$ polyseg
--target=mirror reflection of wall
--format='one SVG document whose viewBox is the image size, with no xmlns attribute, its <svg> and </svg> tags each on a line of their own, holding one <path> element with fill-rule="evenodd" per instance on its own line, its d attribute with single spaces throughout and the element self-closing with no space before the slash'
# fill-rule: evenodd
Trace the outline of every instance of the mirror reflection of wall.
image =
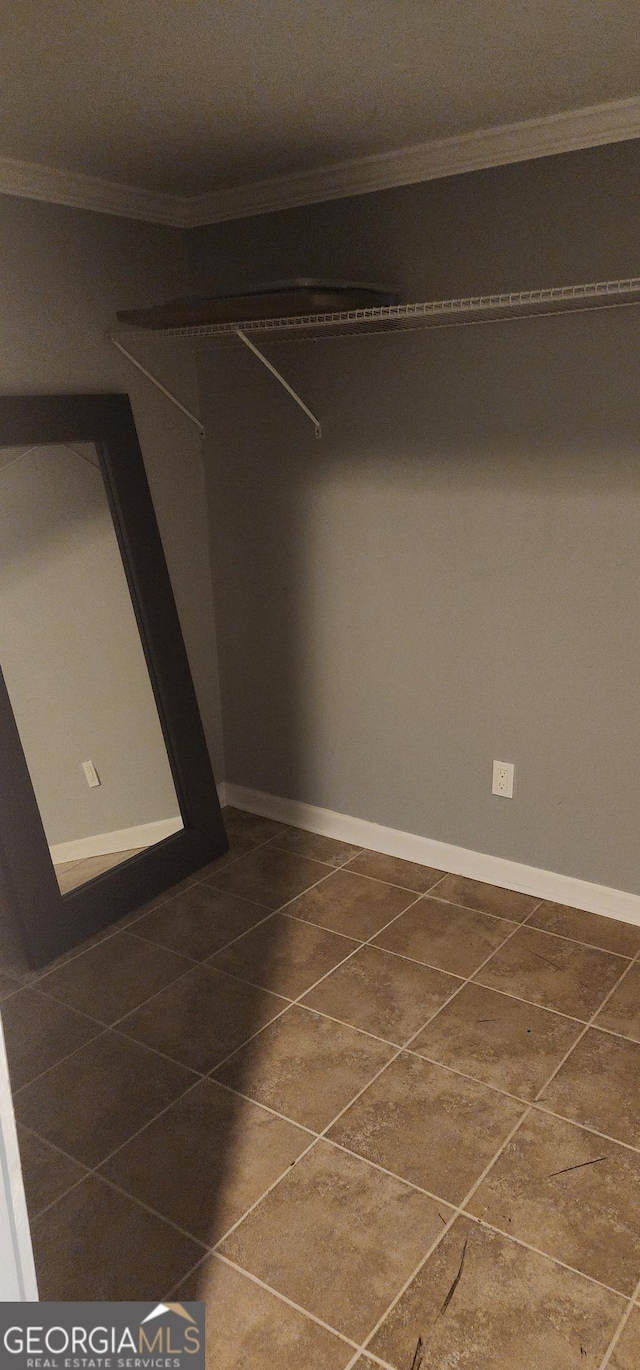
<svg viewBox="0 0 640 1370">
<path fill-rule="evenodd" d="M 0 660 L 61 892 L 65 893 L 184 827 L 145 659 L 94 445 L 86 443 L 0 449 Z"/>
</svg>

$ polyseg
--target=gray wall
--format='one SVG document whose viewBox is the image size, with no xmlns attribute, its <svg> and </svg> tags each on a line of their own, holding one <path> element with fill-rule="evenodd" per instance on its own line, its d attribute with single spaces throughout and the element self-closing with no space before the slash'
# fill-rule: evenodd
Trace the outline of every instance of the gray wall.
<svg viewBox="0 0 640 1370">
<path fill-rule="evenodd" d="M 0 449 L 0 661 L 50 846 L 179 816 L 179 808 L 153 694 L 95 450 L 82 454 L 66 447 L 40 447 L 21 454 Z M 81 766 L 88 758 L 95 763 L 102 784 L 89 789 Z"/>
<path fill-rule="evenodd" d="M 207 430 L 208 482 L 228 780 L 553 870 L 640 893 L 640 690 L 640 309 L 407 334 L 264 346 L 323 422 L 323 441 L 256 360 L 243 352 L 209 352 L 200 364 L 200 396 Z M 409 300 L 639 274 L 637 199 L 640 144 L 625 144 L 195 231 L 190 236 L 194 289 L 205 290 L 287 275 L 339 275 L 400 281 Z M 516 795 L 509 803 L 490 794 L 492 758 L 516 762 Z"/>
<path fill-rule="evenodd" d="M 211 755 L 218 780 L 223 773 L 219 694 L 201 447 L 198 431 L 106 342 L 103 335 L 115 322 L 115 309 L 147 305 L 186 291 L 184 236 L 180 231 L 98 214 L 3 196 L 0 200 L 0 351 L 2 358 L 0 389 L 3 393 L 43 393 L 101 391 L 129 391 Z M 190 408 L 198 405 L 192 358 L 184 345 L 151 341 L 139 346 L 139 355 Z"/>
</svg>

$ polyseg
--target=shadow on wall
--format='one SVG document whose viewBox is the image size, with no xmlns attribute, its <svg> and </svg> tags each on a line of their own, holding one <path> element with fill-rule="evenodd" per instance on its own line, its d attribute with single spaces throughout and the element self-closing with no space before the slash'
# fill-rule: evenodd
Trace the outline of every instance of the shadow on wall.
<svg viewBox="0 0 640 1370">
<path fill-rule="evenodd" d="M 640 893 L 640 858 L 634 835 L 640 803 L 640 703 L 635 685 L 640 648 L 638 533 L 640 510 L 640 405 L 637 386 L 638 308 L 400 334 L 266 345 L 267 352 L 323 422 L 323 439 L 316 442 L 311 425 L 254 359 L 236 351 L 202 355 L 200 384 L 208 442 L 208 473 L 228 780 L 448 842 Z M 495 757 L 516 763 L 516 798 L 508 805 L 491 796 L 491 763 Z"/>
</svg>

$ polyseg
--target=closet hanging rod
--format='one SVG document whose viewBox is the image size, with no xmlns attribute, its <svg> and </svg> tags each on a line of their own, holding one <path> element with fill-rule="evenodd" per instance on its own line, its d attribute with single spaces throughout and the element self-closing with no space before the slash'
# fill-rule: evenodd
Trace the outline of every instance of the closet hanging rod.
<svg viewBox="0 0 640 1370">
<path fill-rule="evenodd" d="M 475 315 L 503 315 L 507 319 L 512 311 L 530 310 L 533 316 L 542 307 L 557 313 L 603 300 L 613 304 L 627 302 L 634 296 L 640 297 L 640 276 L 625 279 L 413 303 L 356 309 L 341 312 L 215 323 L 207 323 L 148 329 L 117 330 L 108 335 L 111 341 L 122 338 L 226 338 L 233 343 L 240 334 L 289 334 L 322 335 L 324 330 L 333 330 L 338 337 L 341 330 L 356 332 L 359 325 L 372 331 L 371 325 L 379 325 L 383 328 L 410 328 L 412 324 L 420 326 L 431 320 L 462 318 Z"/>
</svg>

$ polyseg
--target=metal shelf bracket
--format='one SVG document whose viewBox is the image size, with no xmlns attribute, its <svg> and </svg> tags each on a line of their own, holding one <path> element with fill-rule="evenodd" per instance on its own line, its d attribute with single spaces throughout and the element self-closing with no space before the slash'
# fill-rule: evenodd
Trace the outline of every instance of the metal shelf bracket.
<svg viewBox="0 0 640 1370">
<path fill-rule="evenodd" d="M 241 340 L 256 356 L 260 361 L 274 376 L 309 418 L 314 425 L 315 435 L 317 439 L 321 438 L 321 426 L 320 422 L 295 391 L 255 344 L 250 340 L 240 327 L 234 330 Z"/>
<path fill-rule="evenodd" d="M 123 355 L 162 393 L 168 398 L 170 402 L 189 418 L 194 425 L 199 429 L 201 436 L 204 435 L 204 427 L 198 418 L 185 406 L 146 368 L 112 335 L 109 335 L 109 339 L 117 350 Z"/>
</svg>

